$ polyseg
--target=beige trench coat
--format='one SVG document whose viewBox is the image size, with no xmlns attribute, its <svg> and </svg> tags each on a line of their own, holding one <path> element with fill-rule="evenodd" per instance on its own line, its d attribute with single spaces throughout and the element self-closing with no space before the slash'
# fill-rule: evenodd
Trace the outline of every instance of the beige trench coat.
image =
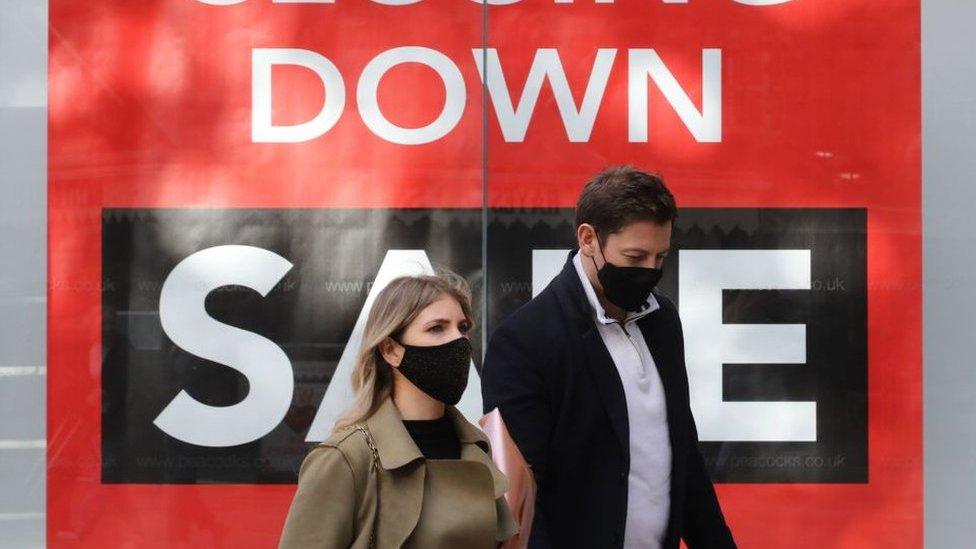
<svg viewBox="0 0 976 549">
<path fill-rule="evenodd" d="M 366 549 L 375 523 L 375 547 L 379 549 L 411 547 L 410 535 L 422 527 L 425 539 L 437 539 L 439 520 L 425 520 L 425 524 L 418 524 L 424 506 L 433 504 L 424 501 L 427 463 L 402 422 L 402 418 L 391 398 L 387 397 L 376 412 L 365 421 L 378 453 L 378 465 L 375 474 L 371 474 L 373 454 L 363 433 L 354 429 L 341 430 L 313 448 L 304 459 L 299 470 L 298 485 L 287 516 L 278 549 L 345 548 Z M 453 465 L 470 468 L 470 473 L 453 477 L 463 485 L 449 491 L 452 502 L 438 501 L 436 507 L 456 509 L 458 517 L 473 521 L 495 533 L 494 540 L 452 540 L 452 545 L 470 548 L 492 546 L 514 535 L 520 530 L 505 499 L 509 481 L 491 460 L 489 440 L 482 431 L 471 423 L 453 406 L 446 406 L 446 412 L 452 420 L 461 445 L 461 461 Z M 447 492 L 428 490 L 428 499 Z M 494 505 L 486 504 L 485 498 L 494 498 Z"/>
</svg>

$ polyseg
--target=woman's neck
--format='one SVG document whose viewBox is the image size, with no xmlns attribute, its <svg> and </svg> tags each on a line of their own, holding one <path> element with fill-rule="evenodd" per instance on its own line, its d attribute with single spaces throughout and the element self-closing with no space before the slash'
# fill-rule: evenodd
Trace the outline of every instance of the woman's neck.
<svg viewBox="0 0 976 549">
<path fill-rule="evenodd" d="M 392 398 L 403 420 L 415 420 L 436 419 L 442 417 L 445 413 L 445 404 L 433 398 L 411 385 L 400 384 L 395 386 Z"/>
</svg>

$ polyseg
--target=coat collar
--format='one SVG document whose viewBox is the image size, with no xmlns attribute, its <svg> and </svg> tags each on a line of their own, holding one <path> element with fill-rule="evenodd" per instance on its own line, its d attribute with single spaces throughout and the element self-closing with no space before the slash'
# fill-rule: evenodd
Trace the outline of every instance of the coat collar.
<svg viewBox="0 0 976 549">
<path fill-rule="evenodd" d="M 376 411 L 366 420 L 366 424 L 376 444 L 380 465 L 387 470 L 394 470 L 402 468 L 424 457 L 403 424 L 402 417 L 392 398 L 387 396 Z M 490 457 L 490 444 L 486 435 L 477 427 L 468 421 L 465 417 L 455 406 L 445 405 L 445 413 L 451 419 L 461 445 L 461 459 L 478 461 L 487 466 L 493 476 L 495 497 L 501 497 L 508 489 L 508 481 L 504 474 L 499 470 Z"/>
<path fill-rule="evenodd" d="M 606 409 L 618 441 L 627 460 L 630 456 L 629 423 L 625 392 L 614 362 L 595 324 L 591 305 L 573 260 L 578 251 L 577 247 L 570 251 L 562 269 L 552 282 L 554 291 L 562 309 L 576 329 L 583 346 L 583 359 L 593 378 L 595 387 Z M 666 316 L 661 311 L 665 309 L 661 296 L 653 290 L 654 301 L 660 305 L 636 321 L 653 357 L 664 388 L 669 425 L 676 425 L 677 411 L 674 400 L 670 392 L 675 382 L 667 359 L 662 353 Z M 670 434 L 672 445 L 676 444 L 675 433 L 671 429 Z"/>
</svg>

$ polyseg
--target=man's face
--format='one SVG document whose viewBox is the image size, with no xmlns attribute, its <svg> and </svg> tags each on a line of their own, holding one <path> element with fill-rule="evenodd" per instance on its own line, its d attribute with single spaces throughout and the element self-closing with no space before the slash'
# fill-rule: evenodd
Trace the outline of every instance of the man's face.
<svg viewBox="0 0 976 549">
<path fill-rule="evenodd" d="M 588 224 L 581 225 L 577 235 L 582 253 L 593 257 L 593 261 L 598 269 L 603 267 L 605 260 L 619 267 L 646 267 L 661 268 L 664 260 L 670 250 L 672 223 L 669 221 L 662 225 L 648 220 L 633 222 L 624 226 L 616 233 L 600 235 L 602 242 L 602 254 L 593 227 Z"/>
</svg>

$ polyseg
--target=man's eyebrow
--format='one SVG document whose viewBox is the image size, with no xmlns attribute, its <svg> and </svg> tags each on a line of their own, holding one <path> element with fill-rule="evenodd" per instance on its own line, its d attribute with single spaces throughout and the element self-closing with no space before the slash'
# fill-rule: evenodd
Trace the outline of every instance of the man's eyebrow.
<svg viewBox="0 0 976 549">
<path fill-rule="evenodd" d="M 636 248 L 627 248 L 623 250 L 623 253 L 630 252 L 636 252 L 644 254 L 648 254 L 651 253 L 642 248 L 638 248 L 634 247 Z M 670 247 L 666 249 L 661 251 L 660 253 L 666 253 L 670 252 L 671 248 Z"/>
</svg>

